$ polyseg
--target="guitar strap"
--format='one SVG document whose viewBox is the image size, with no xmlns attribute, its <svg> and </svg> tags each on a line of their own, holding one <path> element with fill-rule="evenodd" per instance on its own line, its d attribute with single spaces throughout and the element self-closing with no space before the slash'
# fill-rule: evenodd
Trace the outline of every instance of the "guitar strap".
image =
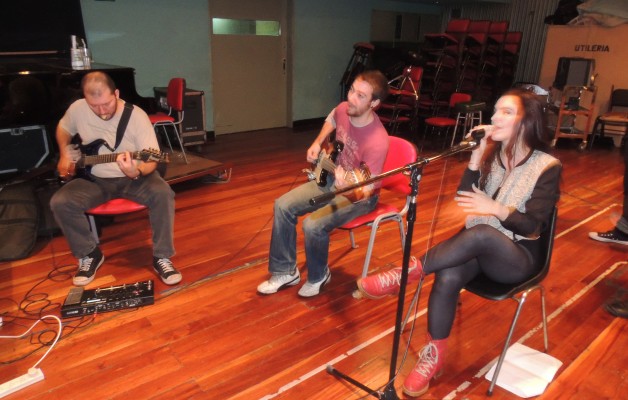
<svg viewBox="0 0 628 400">
<path fill-rule="evenodd" d="M 123 137 L 130 118 L 132 112 L 134 107 L 132 103 L 125 102 L 123 112 L 121 118 L 117 127 L 116 138 L 116 142 L 111 152 L 115 152 L 121 141 Z"/>
</svg>

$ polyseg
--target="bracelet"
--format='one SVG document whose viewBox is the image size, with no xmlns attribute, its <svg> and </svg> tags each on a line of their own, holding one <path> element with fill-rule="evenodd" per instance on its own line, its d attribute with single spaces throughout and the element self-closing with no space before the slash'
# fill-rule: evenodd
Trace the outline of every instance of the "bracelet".
<svg viewBox="0 0 628 400">
<path fill-rule="evenodd" d="M 473 167 L 478 168 L 480 167 L 479 163 L 469 163 L 468 166 L 469 168 Z"/>
<path fill-rule="evenodd" d="M 134 180 L 138 180 L 141 176 L 143 176 L 141 169 L 137 168 L 138 174 L 138 175 L 130 179 Z"/>
</svg>

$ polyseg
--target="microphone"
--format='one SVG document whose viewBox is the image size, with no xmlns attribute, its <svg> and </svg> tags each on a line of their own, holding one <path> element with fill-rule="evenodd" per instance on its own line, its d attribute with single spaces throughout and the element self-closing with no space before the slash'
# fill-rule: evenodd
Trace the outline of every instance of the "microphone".
<svg viewBox="0 0 628 400">
<path fill-rule="evenodd" d="M 484 137 L 486 133 L 484 129 L 478 129 L 478 130 L 471 132 L 471 137 L 460 142 L 459 146 L 467 146 L 471 148 L 478 146 L 480 141 Z"/>
</svg>

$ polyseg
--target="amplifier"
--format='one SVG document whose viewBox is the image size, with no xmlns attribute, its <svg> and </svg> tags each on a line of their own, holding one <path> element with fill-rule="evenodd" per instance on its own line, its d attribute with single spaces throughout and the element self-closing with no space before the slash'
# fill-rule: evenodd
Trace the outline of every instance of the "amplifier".
<svg viewBox="0 0 628 400">
<path fill-rule="evenodd" d="M 26 171 L 41 166 L 50 153 L 49 145 L 45 127 L 40 125 L 28 126 L 4 129 L 0 129 L 0 174 Z"/>
<path fill-rule="evenodd" d="M 61 318 L 77 317 L 90 314 L 108 312 L 154 304 L 154 288 L 152 280 L 130 284 L 85 290 L 83 287 L 75 287 L 71 289 L 64 303 L 61 308 Z"/>
</svg>

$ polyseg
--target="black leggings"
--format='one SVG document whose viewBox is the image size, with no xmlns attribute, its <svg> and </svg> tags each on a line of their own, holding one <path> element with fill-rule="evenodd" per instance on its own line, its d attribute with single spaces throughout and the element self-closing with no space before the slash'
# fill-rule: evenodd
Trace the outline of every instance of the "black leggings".
<svg viewBox="0 0 628 400">
<path fill-rule="evenodd" d="M 424 256 L 422 260 L 424 270 L 426 274 L 434 272 L 435 276 L 433 287 L 430 294 L 428 308 L 428 331 L 433 339 L 443 339 L 449 336 L 453 323 L 460 291 L 470 281 L 481 272 L 491 279 L 503 283 L 516 283 L 524 280 L 535 273 L 537 268 L 529 252 L 520 245 L 514 242 L 505 235 L 489 225 L 477 225 L 471 228 L 463 230 L 451 238 L 431 248 Z"/>
</svg>

